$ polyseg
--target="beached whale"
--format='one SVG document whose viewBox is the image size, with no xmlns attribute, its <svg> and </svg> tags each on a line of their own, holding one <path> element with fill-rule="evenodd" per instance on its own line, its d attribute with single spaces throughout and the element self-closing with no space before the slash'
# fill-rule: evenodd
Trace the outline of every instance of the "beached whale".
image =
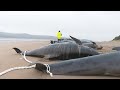
<svg viewBox="0 0 120 90">
<path fill-rule="evenodd" d="M 95 49 L 101 49 L 104 48 L 100 45 L 97 45 L 94 41 L 88 40 L 86 39 L 80 40 L 72 36 L 70 36 L 73 40 L 74 41 L 78 44 L 81 45 L 81 44 Z"/>
<path fill-rule="evenodd" d="M 47 45 L 37 49 L 31 50 L 26 52 L 26 56 L 34 56 L 44 58 L 51 60 L 56 60 L 60 59 L 61 60 L 65 60 L 77 58 L 90 56 L 94 55 L 98 55 L 99 53 L 95 50 L 94 49 L 83 45 L 79 45 L 75 43 L 69 42 L 65 42 L 67 43 L 60 43 Z M 23 54 L 24 52 L 17 48 L 12 48 L 18 53 Z"/>
<path fill-rule="evenodd" d="M 58 63 L 49 64 L 51 74 L 52 72 L 53 74 L 54 75 L 86 75 L 90 76 L 90 75 L 94 76 L 95 75 L 99 75 L 103 76 L 105 75 L 116 76 L 120 76 L 120 51 L 116 52 L 114 52 L 103 54 L 92 56 L 82 58 L 72 59 L 71 60 L 56 62 Z M 41 72 L 46 72 L 47 69 L 45 65 L 40 63 L 36 63 L 36 67 L 34 67 L 38 70 L 43 71 Z"/>
<path fill-rule="evenodd" d="M 112 50 L 120 51 L 120 47 L 113 47 Z"/>
<path fill-rule="evenodd" d="M 53 44 L 59 43 L 70 42 L 76 43 L 80 45 L 84 45 L 95 49 L 100 49 L 104 48 L 100 45 L 98 45 L 93 41 L 85 39 L 81 39 L 81 40 L 76 38 L 72 36 L 69 37 L 72 39 L 67 38 L 69 39 L 61 39 L 61 41 L 57 42 L 59 41 L 55 41 L 51 40 L 50 43 Z"/>
</svg>

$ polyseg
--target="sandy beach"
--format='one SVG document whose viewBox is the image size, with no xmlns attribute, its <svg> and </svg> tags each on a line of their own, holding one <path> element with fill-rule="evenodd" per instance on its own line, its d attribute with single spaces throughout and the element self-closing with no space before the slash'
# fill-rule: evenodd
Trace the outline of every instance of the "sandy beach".
<svg viewBox="0 0 120 90">
<path fill-rule="evenodd" d="M 11 48 L 16 47 L 17 47 L 23 50 L 23 51 L 27 50 L 31 50 L 36 48 L 40 48 L 41 47 L 49 44 L 49 41 L 18 41 L 14 42 L 0 42 L 0 72 L 4 71 L 5 70 L 13 67 L 24 66 L 26 66 L 30 64 L 28 63 L 22 59 L 21 58 L 22 56 L 18 54 Z M 59 75 L 53 75 L 53 77 L 49 77 L 51 76 L 48 74 L 43 73 L 33 68 L 31 69 L 25 69 L 12 71 L 2 76 L 0 76 L 0 79 L 120 79 L 120 77 L 101 76 L 75 76 Z M 98 42 L 98 44 L 103 46 L 103 49 L 98 51 L 103 52 L 105 53 L 110 52 L 112 51 L 112 47 L 116 46 L 120 46 L 120 41 L 112 41 L 108 42 Z M 42 58 L 34 57 L 27 56 L 27 59 L 31 60 L 33 62 L 49 63 L 53 63 L 58 61 L 52 61 L 46 60 Z"/>
</svg>

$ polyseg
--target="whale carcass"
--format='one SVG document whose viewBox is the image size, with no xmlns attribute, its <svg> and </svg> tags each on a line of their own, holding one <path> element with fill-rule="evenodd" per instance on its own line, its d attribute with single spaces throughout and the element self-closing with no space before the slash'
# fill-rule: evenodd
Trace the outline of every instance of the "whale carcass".
<svg viewBox="0 0 120 90">
<path fill-rule="evenodd" d="M 50 43 L 53 44 L 59 43 L 70 42 L 77 43 L 77 44 L 86 46 L 96 49 L 100 49 L 104 48 L 100 45 L 98 45 L 93 41 L 85 39 L 81 39 L 81 40 L 76 38 L 72 36 L 69 37 L 71 38 L 61 39 L 61 41 L 57 42 L 59 41 L 55 41 L 51 40 Z"/>
<path fill-rule="evenodd" d="M 60 59 L 61 60 L 65 60 L 77 58 L 90 56 L 94 55 L 98 55 L 100 53 L 98 52 L 92 48 L 82 45 L 79 45 L 75 43 L 70 42 L 66 42 L 64 43 L 60 43 L 47 45 L 40 48 L 31 50 L 26 52 L 26 56 L 32 56 L 44 58 L 51 60 L 56 60 Z M 16 52 L 20 54 L 24 54 L 24 52 L 17 48 L 13 48 Z"/>
<path fill-rule="evenodd" d="M 116 52 L 114 52 L 103 54 L 92 56 L 82 58 L 72 59 L 71 60 L 56 62 L 58 63 L 49 64 L 51 74 L 52 72 L 53 74 L 54 75 L 94 75 L 92 76 L 96 75 L 100 75 L 102 76 L 106 75 L 115 76 L 120 76 L 120 51 Z M 43 71 L 41 72 L 46 72 L 46 68 L 45 65 L 44 65 L 40 63 L 36 63 L 36 67 L 34 67 L 38 70 Z"/>
</svg>

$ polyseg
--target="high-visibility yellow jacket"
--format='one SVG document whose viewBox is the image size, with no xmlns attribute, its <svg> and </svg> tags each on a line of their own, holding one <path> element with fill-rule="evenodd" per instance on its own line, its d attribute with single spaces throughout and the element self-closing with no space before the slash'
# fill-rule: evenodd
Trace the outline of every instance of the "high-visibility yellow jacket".
<svg viewBox="0 0 120 90">
<path fill-rule="evenodd" d="M 62 36 L 61 32 L 58 32 L 57 34 L 57 38 L 60 39 L 62 38 Z"/>
</svg>

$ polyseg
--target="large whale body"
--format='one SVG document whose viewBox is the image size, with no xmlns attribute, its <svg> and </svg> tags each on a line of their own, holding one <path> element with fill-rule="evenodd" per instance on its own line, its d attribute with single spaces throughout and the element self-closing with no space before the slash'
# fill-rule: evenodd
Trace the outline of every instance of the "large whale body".
<svg viewBox="0 0 120 90">
<path fill-rule="evenodd" d="M 60 43 L 47 45 L 40 48 L 34 49 L 26 52 L 26 56 L 32 56 L 44 58 L 51 60 L 56 60 L 60 59 L 61 60 L 65 60 L 84 57 L 95 55 L 96 55 L 100 54 L 95 50 L 94 49 L 83 45 L 79 45 L 75 43 L 70 42 L 66 42 L 64 43 Z M 24 52 L 17 48 L 13 48 L 17 53 L 24 54 Z"/>
<path fill-rule="evenodd" d="M 72 59 L 71 60 L 56 62 L 58 63 L 49 64 L 50 68 L 50 72 L 54 74 L 55 75 L 102 75 L 100 76 L 107 75 L 120 76 L 120 51 L 116 52 L 114 52 L 103 54 L 92 56 L 82 58 Z M 44 65 L 40 63 L 36 63 L 36 67 L 35 67 L 36 69 L 41 71 L 46 72 L 46 68 L 45 65 Z"/>
<path fill-rule="evenodd" d="M 55 41 L 51 40 L 50 43 L 53 44 L 60 43 L 69 42 L 78 43 L 76 44 L 87 46 L 91 48 L 97 49 L 101 49 L 104 48 L 100 45 L 98 45 L 93 41 L 85 39 L 81 39 L 81 40 L 76 38 L 72 36 L 69 37 L 71 38 L 65 39 L 61 39 L 61 41 L 57 42 L 59 41 Z"/>
</svg>

